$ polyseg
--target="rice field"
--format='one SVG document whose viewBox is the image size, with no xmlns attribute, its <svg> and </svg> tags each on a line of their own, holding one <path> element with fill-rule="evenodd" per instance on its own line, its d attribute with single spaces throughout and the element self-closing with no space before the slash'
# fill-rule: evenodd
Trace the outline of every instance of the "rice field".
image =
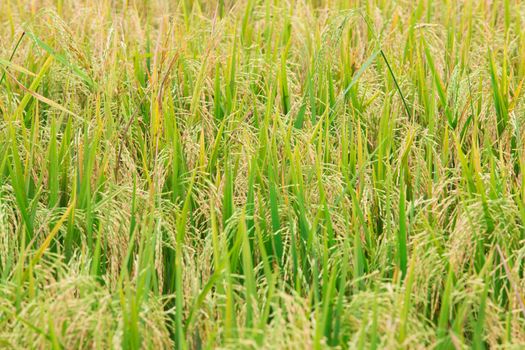
<svg viewBox="0 0 525 350">
<path fill-rule="evenodd" d="M 0 15 L 0 348 L 16 349 L 525 349 L 525 147 L 525 1 L 513 0 L 1 0 Z"/>
</svg>

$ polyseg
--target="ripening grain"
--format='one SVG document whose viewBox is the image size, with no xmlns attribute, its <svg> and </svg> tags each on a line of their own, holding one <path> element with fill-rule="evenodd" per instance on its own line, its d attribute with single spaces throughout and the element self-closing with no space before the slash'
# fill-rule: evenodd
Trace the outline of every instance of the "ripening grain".
<svg viewBox="0 0 525 350">
<path fill-rule="evenodd" d="M 27 349 L 455 349 L 525 349 L 525 137 L 525 2 L 518 0 L 398 0 L 0 0 L 0 348 Z"/>
</svg>

